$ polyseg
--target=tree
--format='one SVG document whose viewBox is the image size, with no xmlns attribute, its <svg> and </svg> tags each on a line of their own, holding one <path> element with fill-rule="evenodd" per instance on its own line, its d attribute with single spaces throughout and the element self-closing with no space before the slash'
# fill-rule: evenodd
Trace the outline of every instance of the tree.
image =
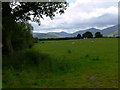
<svg viewBox="0 0 120 90">
<path fill-rule="evenodd" d="M 19 24 L 16 24 L 16 29 L 15 30 L 13 29 L 15 31 L 13 31 L 11 39 L 12 41 L 13 48 L 16 50 L 18 50 L 30 47 L 32 46 L 32 32 L 33 28 L 30 24 L 26 23 L 28 24 L 21 23 L 17 23 Z"/>
<path fill-rule="evenodd" d="M 95 38 L 100 38 L 104 36 L 100 33 L 100 32 L 96 32 L 95 34 Z"/>
<path fill-rule="evenodd" d="M 4 31 L 4 27 L 3 30 L 3 37 L 4 35 L 3 40 L 3 44 L 6 45 L 5 43 L 7 43 L 7 44 L 11 50 L 14 49 L 14 51 L 18 50 L 16 51 L 23 49 L 23 48 L 27 48 L 32 45 L 32 32 L 33 28 L 30 24 L 26 23 L 27 24 L 23 23 L 14 23 L 14 24 L 14 28 L 10 27 L 9 25 L 9 28 L 6 28 Z M 3 48 L 3 54 L 7 54 L 8 50 L 7 46 L 3 46 L 2 50 Z M 9 35 L 10 35 L 10 36 L 11 38 L 9 40 L 12 40 L 10 41 L 11 43 L 9 46 L 8 39 L 9 38 L 4 36 Z M 12 30 L 11 34 L 8 34 L 10 33 L 5 31 L 5 30 L 9 31 L 7 29 L 12 29 L 11 32 Z M 13 25 L 13 24 L 10 24 L 12 27 Z M 12 46 L 11 48 L 10 46 L 11 44 Z M 4 24 L 7 25 L 8 25 L 8 24 Z M 8 26 L 5 26 L 7 27 L 8 27 Z"/>
<path fill-rule="evenodd" d="M 40 25 L 41 22 L 39 21 L 42 19 L 44 19 L 43 16 L 50 17 L 52 20 L 54 16 L 55 18 L 55 14 L 63 14 L 66 9 L 66 8 L 68 5 L 68 3 L 66 2 L 18 2 L 20 3 L 16 2 L 2 2 L 2 21 L 3 25 L 2 23 L 3 39 L 3 45 L 6 51 L 10 53 L 13 53 L 14 49 L 13 50 L 12 39 L 13 29 L 16 30 L 16 24 L 19 22 L 25 23 L 25 24 L 29 22 L 28 21 L 32 20 L 30 21 L 36 22 Z M 33 18 L 30 17 L 33 16 Z"/>
<path fill-rule="evenodd" d="M 8 16 L 8 15 L 16 21 L 23 22 L 28 22 L 26 21 L 30 20 L 34 22 L 38 22 L 36 23 L 40 24 L 41 17 L 43 20 L 43 15 L 47 17 L 50 17 L 52 20 L 54 16 L 59 13 L 62 14 L 65 12 L 63 11 L 67 9 L 65 8 L 69 5 L 68 4 L 67 2 L 18 2 L 20 3 L 16 2 L 18 3 L 14 2 L 2 2 L 2 6 L 3 8 L 2 13 L 3 11 L 3 17 Z M 32 18 L 31 19 L 31 14 L 34 17 Z M 15 8 L 12 8 L 13 7 Z"/>
<path fill-rule="evenodd" d="M 79 40 L 81 38 L 81 34 L 78 34 L 77 37 Z"/>
<path fill-rule="evenodd" d="M 85 32 L 82 36 L 84 38 L 93 38 L 93 34 L 90 32 L 89 31 Z"/>
</svg>

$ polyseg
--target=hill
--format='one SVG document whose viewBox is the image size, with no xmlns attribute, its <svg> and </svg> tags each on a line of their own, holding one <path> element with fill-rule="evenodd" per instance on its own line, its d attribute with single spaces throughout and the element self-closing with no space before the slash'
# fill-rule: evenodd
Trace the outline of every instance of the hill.
<svg viewBox="0 0 120 90">
<path fill-rule="evenodd" d="M 59 38 L 60 36 L 54 33 L 33 33 L 33 37 L 44 38 L 57 38 L 55 37 Z"/>
<path fill-rule="evenodd" d="M 101 32 L 101 30 L 95 28 L 91 28 L 89 29 L 78 31 L 72 34 L 72 36 L 77 36 L 77 34 L 82 34 L 88 31 L 92 32 L 92 34 L 95 34 L 97 32 Z"/>
<path fill-rule="evenodd" d="M 100 32 L 105 36 L 118 36 L 118 25 L 117 25 L 110 27 L 100 30 L 101 29 L 91 28 L 85 30 L 81 30 L 73 33 L 68 33 L 61 31 L 63 32 L 56 32 L 42 33 L 33 33 L 33 37 L 44 38 L 55 38 L 68 37 L 74 37 L 78 35 L 76 34 L 82 34 L 86 32 L 87 31 L 88 31 L 92 32 L 93 36 L 96 32 Z"/>
<path fill-rule="evenodd" d="M 110 27 L 106 28 L 101 31 L 103 35 L 107 35 L 113 33 L 118 30 L 118 25 L 117 25 Z"/>
</svg>

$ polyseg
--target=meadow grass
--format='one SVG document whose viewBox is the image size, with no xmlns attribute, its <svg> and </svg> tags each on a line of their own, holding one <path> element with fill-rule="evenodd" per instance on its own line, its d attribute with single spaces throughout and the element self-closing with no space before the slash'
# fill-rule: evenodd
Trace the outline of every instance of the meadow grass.
<svg viewBox="0 0 120 90">
<path fill-rule="evenodd" d="M 13 56 L 9 56 L 9 58 L 4 58 L 3 65 L 3 88 L 9 87 L 12 88 L 18 88 L 16 87 L 23 88 L 29 88 L 27 87 L 36 88 L 117 88 L 119 83 L 118 78 L 118 39 L 116 38 L 103 38 L 99 39 L 87 39 L 73 40 L 47 41 L 43 41 L 36 44 L 30 49 L 22 52 L 17 53 Z"/>
</svg>

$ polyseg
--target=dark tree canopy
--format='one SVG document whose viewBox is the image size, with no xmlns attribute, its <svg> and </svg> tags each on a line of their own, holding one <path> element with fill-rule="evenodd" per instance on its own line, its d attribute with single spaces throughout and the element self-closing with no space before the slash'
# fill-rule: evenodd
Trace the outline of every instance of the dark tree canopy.
<svg viewBox="0 0 120 90">
<path fill-rule="evenodd" d="M 83 38 L 93 38 L 93 34 L 90 32 L 88 31 L 83 34 Z"/>
<path fill-rule="evenodd" d="M 30 20 L 34 22 L 38 22 L 36 23 L 40 24 L 40 19 L 43 19 L 43 16 L 50 17 L 52 20 L 54 16 L 59 13 L 59 14 L 63 14 L 66 9 L 68 5 L 68 3 L 66 2 L 18 2 L 20 3 L 16 2 L 3 2 L 2 5 L 3 3 L 2 7 L 3 7 L 2 11 L 3 13 L 3 17 L 7 16 L 5 15 L 9 16 L 8 15 L 16 21 L 23 22 L 28 22 L 26 21 Z M 34 17 L 32 18 L 31 19 L 31 14 Z M 12 8 L 13 7 L 15 8 Z"/>
<path fill-rule="evenodd" d="M 96 32 L 95 34 L 95 38 L 100 38 L 104 36 L 100 33 L 100 32 Z"/>
<path fill-rule="evenodd" d="M 79 40 L 81 38 L 81 34 L 78 34 L 77 37 Z"/>
</svg>

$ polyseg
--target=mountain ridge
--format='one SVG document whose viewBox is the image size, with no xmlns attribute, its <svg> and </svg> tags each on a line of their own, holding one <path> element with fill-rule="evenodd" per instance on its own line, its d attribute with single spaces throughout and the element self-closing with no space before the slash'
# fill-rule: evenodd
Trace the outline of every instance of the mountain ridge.
<svg viewBox="0 0 120 90">
<path fill-rule="evenodd" d="M 74 37 L 78 35 L 76 34 L 82 34 L 86 32 L 87 31 L 88 31 L 92 32 L 93 36 L 96 32 L 101 32 L 104 36 L 108 36 L 111 35 L 116 36 L 117 34 L 116 33 L 118 29 L 118 25 L 115 25 L 110 27 L 100 30 L 102 29 L 91 28 L 84 30 L 77 31 L 73 33 L 68 33 L 63 31 L 59 32 L 55 32 L 41 33 L 33 33 L 33 37 L 44 38 L 54 38 L 67 37 Z"/>
</svg>

